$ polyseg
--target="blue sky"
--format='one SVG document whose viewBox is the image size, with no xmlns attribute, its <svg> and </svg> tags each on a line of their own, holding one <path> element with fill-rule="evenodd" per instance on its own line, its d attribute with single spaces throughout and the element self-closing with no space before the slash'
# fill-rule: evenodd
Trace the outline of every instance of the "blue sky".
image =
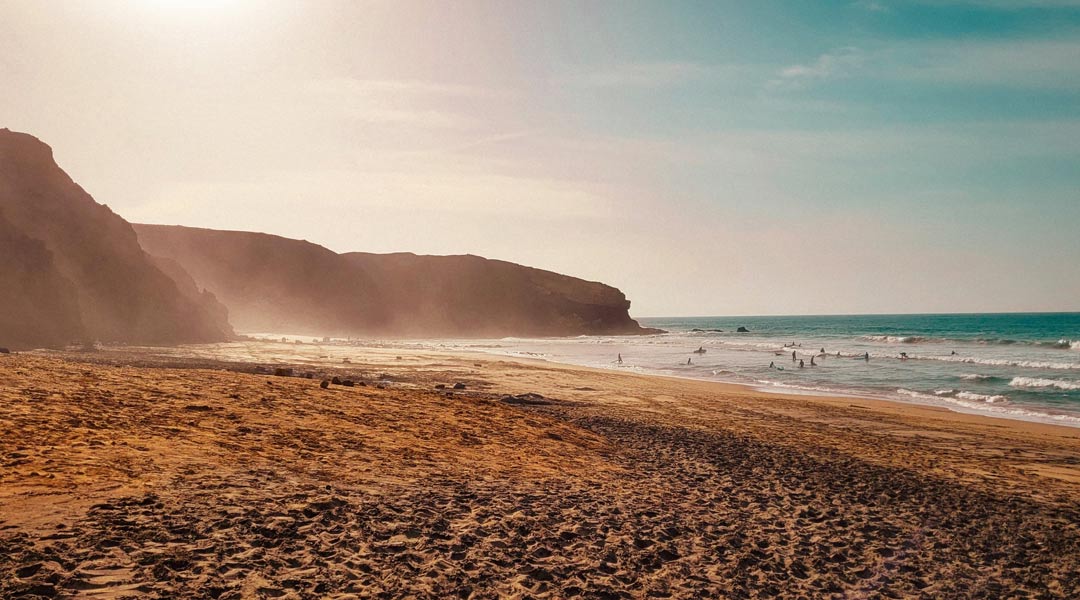
<svg viewBox="0 0 1080 600">
<path fill-rule="evenodd" d="M 0 6 L 0 125 L 34 133 L 53 146 L 59 162 L 96 197 L 130 220 L 265 231 L 349 250 L 483 254 L 611 283 L 628 292 L 635 315 L 790 314 L 1043 310 L 1080 310 L 1080 2 L 1061 0 L 887 2 L 386 2 L 298 3 L 147 0 L 141 3 L 44 4 L 18 1 Z"/>
</svg>

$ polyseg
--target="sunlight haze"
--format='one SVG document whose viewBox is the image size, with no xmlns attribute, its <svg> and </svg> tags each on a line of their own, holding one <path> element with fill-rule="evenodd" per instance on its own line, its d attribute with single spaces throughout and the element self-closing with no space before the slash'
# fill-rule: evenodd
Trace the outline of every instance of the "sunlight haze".
<svg viewBox="0 0 1080 600">
<path fill-rule="evenodd" d="M 31 133 L 52 146 L 58 163 L 93 196 L 129 221 L 263 232 L 312 241 L 336 251 L 478 254 L 608 283 L 626 292 L 634 316 L 738 314 L 816 314 L 1080 310 L 1080 8 L 1069 2 L 617 2 L 192 2 L 149 0 L 142 2 L 0 2 L 0 126 Z"/>
</svg>

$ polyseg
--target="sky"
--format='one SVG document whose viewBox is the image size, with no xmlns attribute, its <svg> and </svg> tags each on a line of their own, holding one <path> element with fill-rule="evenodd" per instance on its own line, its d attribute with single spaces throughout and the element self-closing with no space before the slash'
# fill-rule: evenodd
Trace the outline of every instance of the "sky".
<svg viewBox="0 0 1080 600">
<path fill-rule="evenodd" d="M 336 251 L 479 254 L 608 283 L 626 292 L 634 316 L 823 314 L 1080 310 L 1080 0 L 761 1 L 277 2 L 270 0 L 151 0 L 75 2 L 0 0 L 0 127 L 32 133 L 53 147 L 58 163 L 97 200 L 131 221 L 266 232 L 315 242 Z"/>
</svg>

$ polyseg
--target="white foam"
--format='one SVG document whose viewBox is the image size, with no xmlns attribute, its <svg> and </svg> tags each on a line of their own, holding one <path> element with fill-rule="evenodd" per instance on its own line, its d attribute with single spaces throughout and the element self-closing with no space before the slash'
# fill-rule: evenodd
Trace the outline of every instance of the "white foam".
<svg viewBox="0 0 1080 600">
<path fill-rule="evenodd" d="M 963 400 L 976 401 L 990 403 L 999 403 L 1006 402 L 1007 398 L 1002 395 L 986 395 L 965 391 L 961 391 L 956 394 L 956 398 Z"/>
<path fill-rule="evenodd" d="M 1063 390 L 1080 390 L 1080 382 L 1026 377 L 1015 377 L 1010 381 L 1009 385 L 1013 387 L 1030 388 L 1055 388 Z"/>
<path fill-rule="evenodd" d="M 987 380 L 995 378 L 990 375 L 978 374 L 964 374 L 960 376 L 960 379 L 967 380 Z"/>
<path fill-rule="evenodd" d="M 949 407 L 960 412 L 989 415 L 1028 421 L 1062 424 L 1076 427 L 1080 426 L 1080 416 L 1065 414 L 1055 414 L 1020 408 L 1014 405 L 981 401 L 972 401 L 962 398 L 959 393 L 955 398 L 935 396 L 901 388 L 897 390 L 898 395 L 906 396 L 930 404 Z"/>
<path fill-rule="evenodd" d="M 1024 360 L 1015 360 L 953 356 L 908 356 L 912 359 L 929 360 L 998 366 L 1008 366 L 1045 369 L 1062 370 L 1080 370 L 1080 363 L 1066 363 Z"/>
<path fill-rule="evenodd" d="M 903 336 L 881 335 L 868 335 L 861 338 L 867 341 L 871 341 L 889 343 L 900 343 L 904 344 L 909 343 L 917 343 L 927 341 L 926 338 L 918 336 Z"/>
</svg>

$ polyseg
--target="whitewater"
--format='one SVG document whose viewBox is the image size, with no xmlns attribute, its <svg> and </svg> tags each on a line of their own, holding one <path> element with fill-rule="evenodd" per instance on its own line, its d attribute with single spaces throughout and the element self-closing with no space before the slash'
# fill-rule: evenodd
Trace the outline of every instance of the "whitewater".
<svg viewBox="0 0 1080 600">
<path fill-rule="evenodd" d="M 775 392 L 847 395 L 888 399 L 947 407 L 958 411 L 1025 420 L 1080 426 L 1080 313 L 904 315 L 731 317 L 640 318 L 641 325 L 663 329 L 668 333 L 642 336 L 584 336 L 573 338 L 508 338 L 497 340 L 437 340 L 398 342 L 401 346 L 444 348 L 532 358 L 599 368 L 744 384 Z"/>
</svg>

